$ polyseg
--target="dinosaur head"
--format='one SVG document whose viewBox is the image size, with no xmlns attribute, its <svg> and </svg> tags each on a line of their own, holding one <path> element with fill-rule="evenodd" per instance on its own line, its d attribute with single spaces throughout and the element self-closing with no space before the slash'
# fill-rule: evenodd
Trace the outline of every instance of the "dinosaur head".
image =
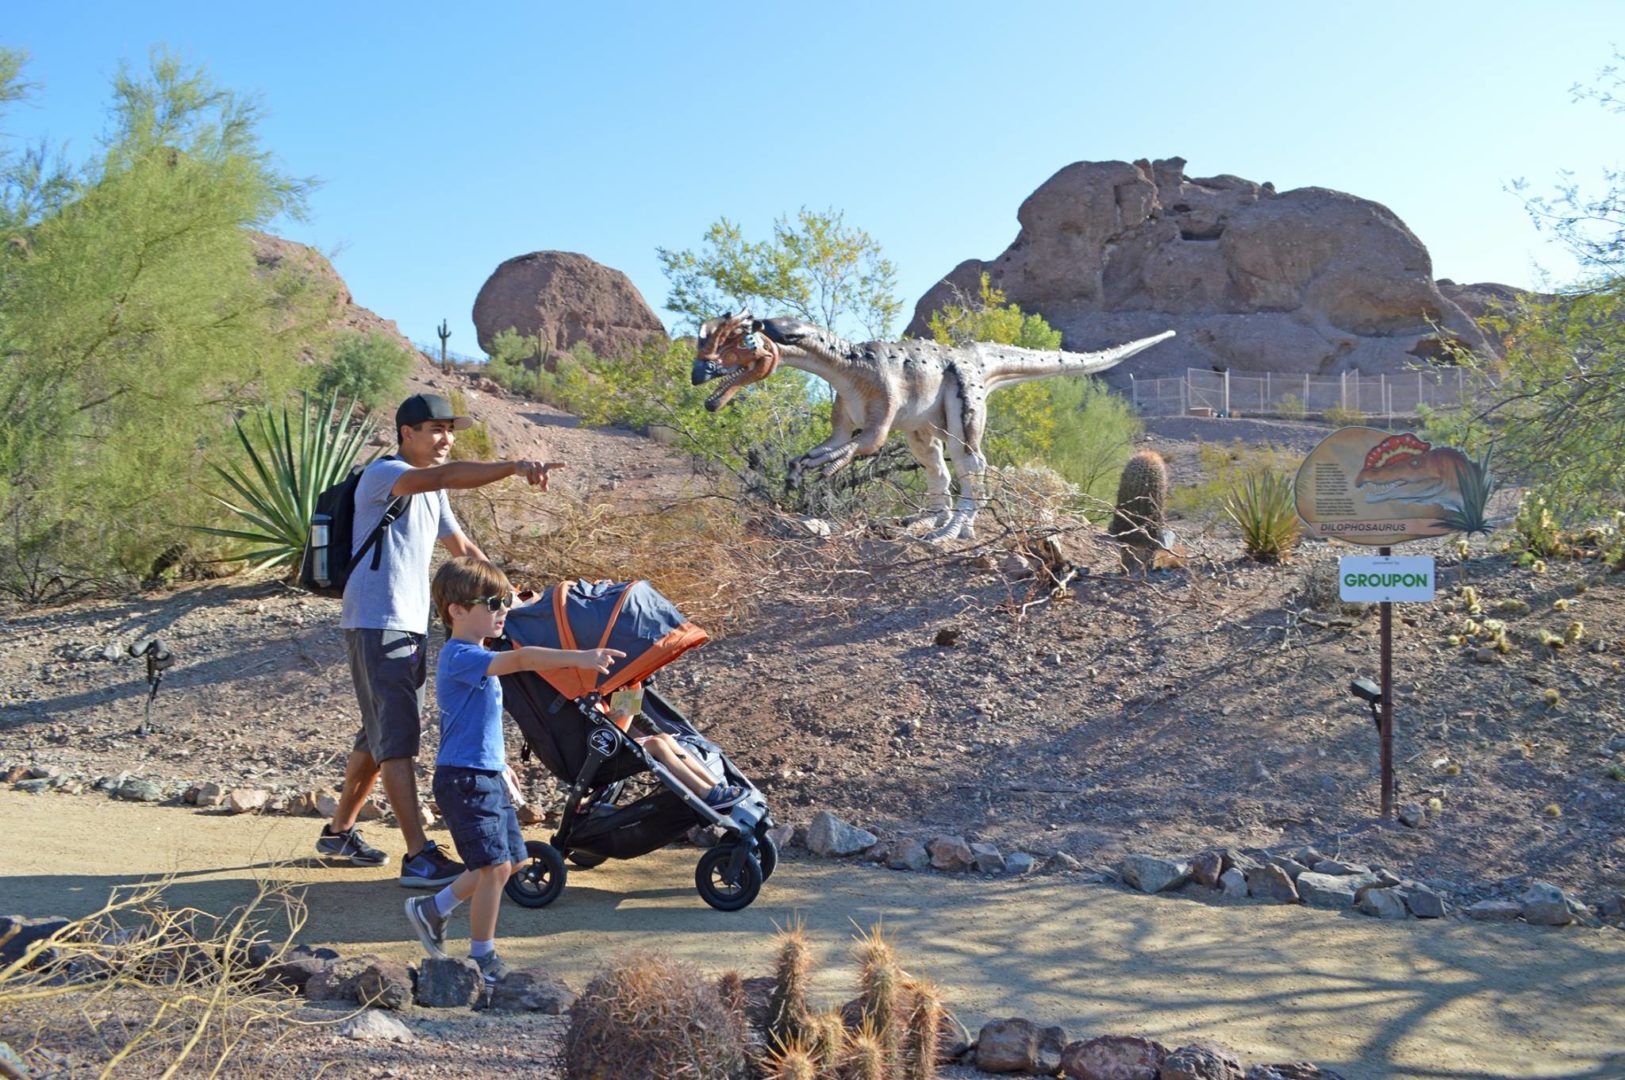
<svg viewBox="0 0 1625 1080">
<path fill-rule="evenodd" d="M 765 379 L 775 371 L 781 360 L 780 347 L 764 332 L 761 321 L 753 319 L 747 309 L 736 315 L 728 313 L 704 323 L 700 329 L 692 375 L 692 385 L 700 385 L 714 378 L 724 377 L 724 381 L 705 403 L 708 411 L 714 412 L 726 405 L 741 387 Z"/>
<path fill-rule="evenodd" d="M 1355 481 L 1355 488 L 1369 488 L 1365 502 L 1453 503 L 1460 498 L 1456 488 L 1459 470 L 1468 464 L 1466 457 L 1452 447 L 1436 448 L 1409 432 L 1389 437 L 1370 450 Z"/>
</svg>

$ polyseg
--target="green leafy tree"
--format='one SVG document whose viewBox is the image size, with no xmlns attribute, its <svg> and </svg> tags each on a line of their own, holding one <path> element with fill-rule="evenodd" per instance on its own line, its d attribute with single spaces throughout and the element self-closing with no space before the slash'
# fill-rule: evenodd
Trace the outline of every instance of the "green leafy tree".
<svg viewBox="0 0 1625 1080">
<path fill-rule="evenodd" d="M 1118 472 L 1131 453 L 1141 426 L 1131 407 L 1092 378 L 1052 377 L 1007 387 L 989 396 L 989 425 L 985 444 L 990 460 L 998 464 L 1045 463 L 1085 493 L 1105 503 L 1112 497 Z M 980 277 L 978 294 L 933 312 L 927 324 L 932 338 L 940 344 L 961 344 L 973 341 L 985 341 L 1043 350 L 1059 350 L 1063 336 L 1039 315 L 1024 312 L 991 284 L 988 273 Z"/>
<path fill-rule="evenodd" d="M 1495 402 L 1482 416 L 1492 424 L 1496 457 L 1504 470 L 1539 487 L 1554 510 L 1569 520 L 1586 517 L 1619 503 L 1625 492 L 1625 404 L 1625 172 L 1609 171 L 1603 174 L 1601 191 L 1586 192 L 1575 182 L 1564 182 L 1553 195 L 1529 197 L 1527 205 L 1536 224 L 1557 236 L 1580 259 L 1583 279 L 1548 302 L 1530 304 L 1491 321 L 1507 347 L 1500 362 L 1467 357 L 1499 383 Z M 1605 68 L 1593 87 L 1576 86 L 1576 100 L 1591 100 L 1615 112 L 1625 112 L 1625 78 L 1617 67 Z"/>
<path fill-rule="evenodd" d="M 367 334 L 349 333 L 339 339 L 328 362 L 322 367 L 315 384 L 315 392 L 324 398 L 331 395 L 359 401 L 369 412 L 396 402 L 415 362 L 414 354 L 381 332 L 375 331 Z"/>
<path fill-rule="evenodd" d="M 878 243 L 866 232 L 846 225 L 841 211 L 815 212 L 802 208 L 793 221 L 787 217 L 776 219 L 771 239 L 751 242 L 738 224 L 722 217 L 707 230 L 699 250 L 657 248 L 657 255 L 671 286 L 665 306 L 684 315 L 691 330 L 723 312 L 748 307 L 759 315 L 792 314 L 848 337 L 886 338 L 904 306 L 896 294 L 896 267 L 884 257 Z"/>
<path fill-rule="evenodd" d="M 334 311 L 338 297 L 308 276 L 260 269 L 250 228 L 301 211 L 309 184 L 281 173 L 258 143 L 256 107 L 160 50 L 143 77 L 123 68 L 114 80 L 110 126 L 101 156 L 74 168 L 52 168 L 46 148 L 7 152 L 0 165 L 0 406 L 6 418 L 0 443 L 0 589 L 32 599 L 60 595 L 123 575 L 144 573 L 180 534 L 180 522 L 208 520 L 212 504 L 196 483 L 204 452 L 231 439 L 231 418 L 240 410 L 280 398 L 306 377 L 299 357 Z M 11 53 L 0 69 L 0 100 L 18 97 L 20 58 Z"/>
</svg>

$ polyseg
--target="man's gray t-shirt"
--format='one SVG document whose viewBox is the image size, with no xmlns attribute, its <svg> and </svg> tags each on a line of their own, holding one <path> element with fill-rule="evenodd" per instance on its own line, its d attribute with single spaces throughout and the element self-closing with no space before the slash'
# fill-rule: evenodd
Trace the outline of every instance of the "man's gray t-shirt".
<svg viewBox="0 0 1625 1080">
<path fill-rule="evenodd" d="M 350 574 L 344 593 L 340 627 L 344 629 L 382 629 L 427 634 L 431 614 L 429 569 L 436 541 L 461 532 L 443 489 L 409 497 L 405 511 L 385 530 L 377 545 L 382 552 L 377 571 L 372 569 L 375 549 L 370 549 Z M 390 458 L 371 463 L 364 471 L 356 487 L 351 553 L 360 548 L 394 499 L 390 492 L 398 478 L 412 468 L 406 461 Z"/>
</svg>

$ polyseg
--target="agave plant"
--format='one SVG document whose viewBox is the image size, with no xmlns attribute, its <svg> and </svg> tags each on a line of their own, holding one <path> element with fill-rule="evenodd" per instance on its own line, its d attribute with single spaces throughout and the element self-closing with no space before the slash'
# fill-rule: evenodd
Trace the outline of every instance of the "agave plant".
<svg viewBox="0 0 1625 1080">
<path fill-rule="evenodd" d="M 1489 470 L 1490 453 L 1486 452 L 1480 459 L 1464 468 L 1458 464 L 1455 469 L 1458 490 L 1464 503 L 1460 509 L 1451 509 L 1435 523 L 1450 530 L 1467 534 L 1492 532 L 1492 526 L 1487 517 L 1488 501 L 1496 486 Z"/>
<path fill-rule="evenodd" d="M 1296 512 L 1293 482 L 1291 476 L 1266 472 L 1255 472 L 1247 475 L 1239 487 L 1233 487 L 1224 504 L 1224 510 L 1241 531 L 1247 554 L 1257 561 L 1282 561 L 1290 554 L 1300 537 L 1301 525 Z"/>
<path fill-rule="evenodd" d="M 248 527 L 235 529 L 194 526 L 198 531 L 247 542 L 251 547 L 240 556 L 253 562 L 256 568 L 298 563 L 305 547 L 310 519 L 319 493 L 342 479 L 355 463 L 376 425 L 370 418 L 351 424 L 355 403 L 330 394 L 325 405 L 313 408 L 309 395 L 301 393 L 301 406 L 293 415 L 285 404 L 279 418 L 269 410 L 255 413 L 247 423 L 240 417 L 234 427 L 246 454 L 248 469 L 236 462 L 209 466 L 236 494 L 236 499 L 209 494 L 243 520 Z"/>
</svg>

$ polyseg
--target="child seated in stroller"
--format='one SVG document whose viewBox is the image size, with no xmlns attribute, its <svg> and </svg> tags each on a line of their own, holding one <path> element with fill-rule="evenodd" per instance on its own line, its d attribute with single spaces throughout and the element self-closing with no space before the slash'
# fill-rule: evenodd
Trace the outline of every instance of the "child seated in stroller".
<svg viewBox="0 0 1625 1080">
<path fill-rule="evenodd" d="M 745 788 L 716 781 L 708 771 L 688 754 L 673 736 L 639 725 L 631 709 L 616 700 L 611 700 L 610 719 L 686 787 L 716 810 L 726 810 L 746 794 Z"/>
</svg>

